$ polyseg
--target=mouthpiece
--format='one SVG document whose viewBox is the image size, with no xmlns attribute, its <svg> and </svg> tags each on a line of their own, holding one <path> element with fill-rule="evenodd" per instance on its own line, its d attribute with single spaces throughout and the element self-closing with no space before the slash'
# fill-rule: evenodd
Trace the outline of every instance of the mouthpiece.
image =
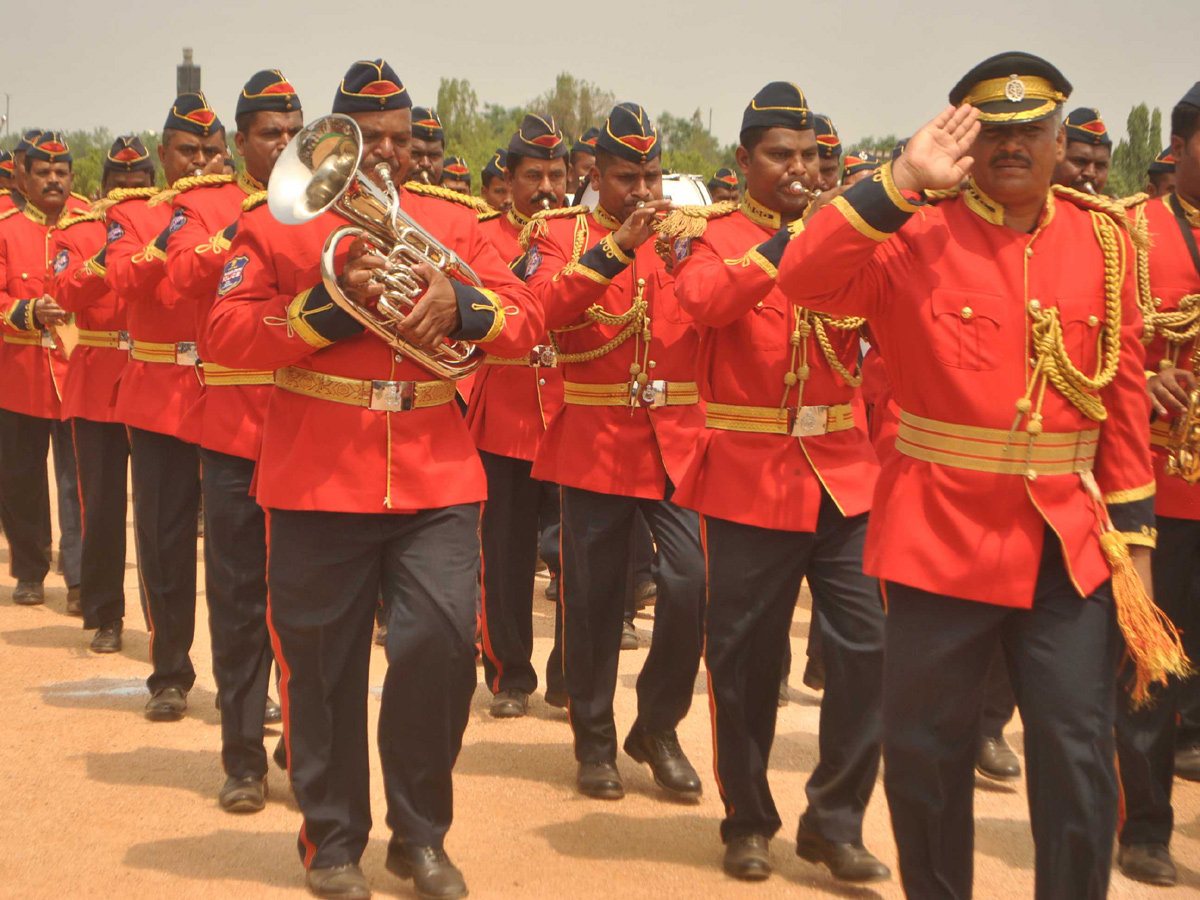
<svg viewBox="0 0 1200 900">
<path fill-rule="evenodd" d="M 1094 187 L 1090 181 L 1085 181 L 1082 186 L 1082 190 L 1089 195 L 1096 196 L 1097 192 Z"/>
<path fill-rule="evenodd" d="M 788 185 L 788 191 L 796 196 L 807 195 L 810 199 L 818 197 L 820 191 L 814 192 L 809 189 L 800 181 L 795 181 Z"/>
<path fill-rule="evenodd" d="M 540 204 L 543 210 L 547 210 L 551 209 L 551 201 L 549 198 L 543 197 L 540 202 Z"/>
<path fill-rule="evenodd" d="M 427 185 L 431 184 L 430 176 L 427 170 L 422 169 L 420 172 L 420 177 L 422 182 Z"/>
</svg>

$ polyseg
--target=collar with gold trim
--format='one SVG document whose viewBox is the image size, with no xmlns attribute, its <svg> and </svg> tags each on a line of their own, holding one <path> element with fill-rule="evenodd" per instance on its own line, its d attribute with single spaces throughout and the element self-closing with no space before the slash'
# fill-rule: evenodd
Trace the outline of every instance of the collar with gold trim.
<svg viewBox="0 0 1200 900">
<path fill-rule="evenodd" d="M 753 199 L 748 191 L 743 193 L 741 203 L 741 210 L 746 217 L 756 224 L 775 230 L 781 228 L 782 220 L 780 213 L 769 209 Z"/>
<path fill-rule="evenodd" d="M 1178 201 L 1180 209 L 1182 210 L 1185 218 L 1193 228 L 1200 228 L 1200 209 L 1187 202 L 1175 191 L 1174 195 Z M 1174 215 L 1174 211 L 1168 201 L 1170 195 L 1166 195 L 1163 199 L 1164 204 Z"/>
<path fill-rule="evenodd" d="M 244 171 L 238 174 L 236 181 L 238 185 L 248 196 L 265 190 L 266 186 L 261 183 Z"/>
<path fill-rule="evenodd" d="M 531 221 L 531 217 L 527 217 L 517 211 L 515 205 L 509 207 L 506 213 L 507 220 L 518 232 L 522 231 L 527 224 Z"/>
<path fill-rule="evenodd" d="M 55 224 L 68 216 L 69 213 L 65 204 L 54 224 L 51 222 L 48 216 L 39 209 L 32 203 L 28 201 L 21 206 L 21 212 L 32 221 L 39 225 L 44 226 Z"/>
<path fill-rule="evenodd" d="M 1005 210 L 1003 205 L 993 199 L 980 188 L 972 177 L 961 195 L 967 207 L 978 216 L 991 224 L 1001 226 L 1005 225 Z M 1045 227 L 1053 217 L 1055 207 L 1053 190 L 1048 193 L 1042 214 L 1037 225 L 1037 229 Z"/>
<path fill-rule="evenodd" d="M 619 221 L 600 206 L 598 204 L 592 211 L 592 217 L 598 224 L 613 231 L 618 230 L 621 226 L 621 222 Z"/>
</svg>

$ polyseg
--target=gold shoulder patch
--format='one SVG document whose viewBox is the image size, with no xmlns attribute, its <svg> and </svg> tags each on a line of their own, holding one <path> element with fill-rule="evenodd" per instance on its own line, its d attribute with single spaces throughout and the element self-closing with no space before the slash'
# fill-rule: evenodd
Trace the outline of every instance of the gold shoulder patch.
<svg viewBox="0 0 1200 900">
<path fill-rule="evenodd" d="M 241 207 L 243 211 L 249 211 L 261 205 L 267 201 L 268 197 L 268 191 L 262 190 L 249 195 L 243 200 Z"/>
<path fill-rule="evenodd" d="M 1116 203 L 1123 208 L 1128 210 L 1145 202 L 1150 199 L 1148 194 L 1144 192 L 1138 192 L 1127 197 L 1117 199 Z"/>
<path fill-rule="evenodd" d="M 462 194 L 440 186 L 427 185 L 416 182 L 409 182 L 404 185 L 404 189 L 415 194 L 433 197 L 454 202 L 467 207 L 479 213 L 489 212 L 492 208 L 481 198 Z"/>
<path fill-rule="evenodd" d="M 705 232 L 708 220 L 729 215 L 740 209 L 740 202 L 732 200 L 728 200 L 704 206 L 688 205 L 680 207 L 670 212 L 658 226 L 656 230 L 661 237 L 672 240 L 683 238 L 693 238 L 702 236 Z"/>
<path fill-rule="evenodd" d="M 207 175 L 191 176 L 179 179 L 167 189 L 160 192 L 148 202 L 148 206 L 155 206 L 165 203 L 170 203 L 180 194 L 193 189 L 216 186 L 233 183 L 235 176 L 227 174 L 211 174 Z"/>
<path fill-rule="evenodd" d="M 18 208 L 15 207 L 0 213 L 0 221 L 4 220 L 20 211 Z"/>
<path fill-rule="evenodd" d="M 77 199 L 89 204 L 92 202 L 91 199 L 84 195 L 74 191 L 71 191 L 71 196 Z"/>
<path fill-rule="evenodd" d="M 1149 236 L 1144 224 L 1131 222 L 1121 202 L 1102 195 L 1091 195 L 1063 185 L 1052 185 L 1053 193 L 1073 203 L 1081 208 L 1106 214 L 1119 226 L 1127 231 L 1136 249 L 1146 249 L 1149 245 Z"/>
<path fill-rule="evenodd" d="M 478 221 L 481 222 L 493 220 L 501 216 L 503 212 L 489 208 L 488 212 L 482 211 L 478 213 Z"/>
<path fill-rule="evenodd" d="M 103 214 L 95 212 L 87 212 L 77 215 L 68 217 L 60 221 L 57 226 L 60 231 L 82 222 L 102 222 L 106 219 Z"/>
<path fill-rule="evenodd" d="M 518 239 L 524 249 L 528 249 L 534 239 L 545 236 L 548 232 L 548 220 L 560 218 L 576 218 L 589 212 L 589 207 L 580 205 L 564 208 L 538 211 L 523 228 Z"/>
<path fill-rule="evenodd" d="M 99 199 L 93 203 L 91 208 L 92 212 L 103 213 L 112 207 L 128 200 L 139 199 L 151 199 L 160 192 L 156 187 L 146 187 L 144 188 L 115 188 L 109 191 L 105 197 Z"/>
</svg>

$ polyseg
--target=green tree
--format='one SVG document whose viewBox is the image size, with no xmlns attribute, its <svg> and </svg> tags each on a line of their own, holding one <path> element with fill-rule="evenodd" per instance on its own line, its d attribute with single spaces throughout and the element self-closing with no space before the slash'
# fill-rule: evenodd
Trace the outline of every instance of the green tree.
<svg viewBox="0 0 1200 900">
<path fill-rule="evenodd" d="M 1106 192 L 1119 197 L 1127 196 L 1140 190 L 1145 185 L 1148 166 L 1162 149 L 1162 119 L 1160 110 L 1156 107 L 1151 112 L 1147 104 L 1143 103 L 1133 107 L 1127 119 L 1126 136 L 1115 146 Z"/>
<path fill-rule="evenodd" d="M 602 123 L 616 101 L 613 93 L 596 85 L 574 76 L 567 72 L 562 72 L 557 77 L 553 88 L 534 98 L 528 105 L 528 109 L 546 112 L 554 116 L 558 125 L 572 144 L 587 128 Z"/>
<path fill-rule="evenodd" d="M 716 137 L 708 130 L 700 110 L 696 109 L 690 118 L 676 117 L 665 111 L 659 116 L 656 123 L 663 145 L 663 166 L 676 171 L 700 175 L 708 179 L 720 166 L 735 166 L 735 145 L 722 147 Z"/>
<path fill-rule="evenodd" d="M 852 143 L 844 148 L 844 155 L 854 154 L 867 150 L 889 157 L 893 150 L 900 140 L 895 134 L 889 134 L 884 136 L 868 136 Z"/>
</svg>

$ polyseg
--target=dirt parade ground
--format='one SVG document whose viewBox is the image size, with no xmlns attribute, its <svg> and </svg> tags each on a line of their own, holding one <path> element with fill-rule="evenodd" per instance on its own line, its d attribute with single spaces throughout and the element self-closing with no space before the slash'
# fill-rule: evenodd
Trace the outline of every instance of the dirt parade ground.
<svg viewBox="0 0 1200 900">
<path fill-rule="evenodd" d="M 219 729 L 203 591 L 199 597 L 193 659 L 198 675 L 183 722 L 154 724 L 143 718 L 149 637 L 138 604 L 131 535 L 126 584 L 128 605 L 123 653 L 106 656 L 91 655 L 79 619 L 66 617 L 63 578 L 50 574 L 44 607 L 13 606 L 11 577 L 0 578 L 0 703 L 7 712 L 0 737 L 4 811 L 0 816 L 0 898 L 275 898 L 307 896 L 295 844 L 300 817 L 285 774 L 272 765 L 268 806 L 260 813 L 240 818 L 220 811 L 215 797 L 224 779 L 219 758 Z M 620 757 L 627 795 L 620 803 L 585 799 L 574 791 L 575 768 L 566 713 L 547 706 L 538 692 L 525 719 L 495 720 L 487 716 L 488 691 L 479 684 L 455 778 L 455 820 L 446 848 L 462 869 L 474 898 L 660 898 L 833 896 L 858 899 L 902 897 L 898 879 L 868 888 L 848 888 L 794 855 L 794 829 L 804 806 L 804 783 L 816 763 L 819 696 L 800 686 L 809 617 L 805 593 L 790 631 L 796 663 L 788 705 L 781 710 L 771 766 L 772 787 L 785 824 L 771 845 L 775 876 L 764 884 L 735 883 L 721 873 L 720 804 L 712 775 L 712 751 L 703 670 L 697 681 L 694 706 L 679 730 L 681 743 L 705 781 L 703 802 L 689 806 L 666 802 L 646 768 Z M 1023 784 L 1001 785 L 977 779 L 975 894 L 977 898 L 1032 897 L 1033 853 Z M 1176 781 L 1174 855 L 1181 874 L 1175 897 L 1200 897 L 1200 785 Z M 377 897 L 415 897 L 412 885 L 385 872 L 384 796 L 377 758 L 372 760 L 372 797 L 375 828 L 362 863 Z M 652 607 L 637 619 L 642 648 L 622 653 L 616 715 L 622 738 L 634 718 L 634 680 L 646 656 L 654 621 Z M 864 842 L 896 871 L 896 856 L 881 779 L 868 809 Z M 539 575 L 535 589 L 536 666 L 542 671 L 551 646 L 553 606 L 543 599 L 546 578 Z M 1110 896 L 1118 898 L 1169 897 L 1173 891 L 1134 884 L 1114 871 Z M 385 666 L 383 649 L 372 649 L 372 730 Z M 1020 721 L 1009 727 L 1009 740 L 1023 758 Z M 267 728 L 268 751 L 280 732 Z M 8 546 L 0 547 L 7 573 Z"/>
</svg>

